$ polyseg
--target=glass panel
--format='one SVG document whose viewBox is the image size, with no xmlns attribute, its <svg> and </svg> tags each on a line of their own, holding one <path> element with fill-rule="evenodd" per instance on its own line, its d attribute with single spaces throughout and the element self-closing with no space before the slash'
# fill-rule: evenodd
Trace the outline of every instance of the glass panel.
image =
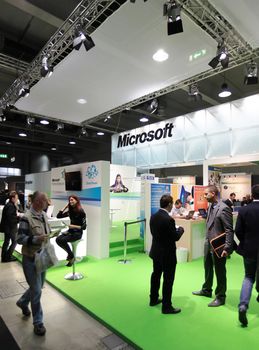
<svg viewBox="0 0 259 350">
<path fill-rule="evenodd" d="M 166 164 L 167 162 L 167 149 L 166 144 L 161 144 L 163 145 L 156 145 L 156 147 L 150 148 L 150 160 L 151 164 L 157 165 L 160 164 Z"/>
<path fill-rule="evenodd" d="M 172 143 L 168 143 L 167 146 L 167 157 L 168 163 L 178 163 L 183 161 L 184 159 L 184 143 L 181 139 L 181 141 L 175 141 Z"/>
<path fill-rule="evenodd" d="M 190 161 L 203 160 L 205 159 L 206 149 L 206 140 L 204 136 L 202 137 L 194 138 L 186 140 L 185 146 L 186 144 L 185 155 L 185 161 Z"/>
<path fill-rule="evenodd" d="M 250 128 L 238 130 L 233 130 L 233 140 L 232 155 L 248 154 L 257 153 L 259 152 L 259 127 L 253 127 L 255 128 Z"/>
<path fill-rule="evenodd" d="M 214 133 L 228 130 L 231 126 L 231 110 L 230 103 L 226 103 L 221 105 L 210 108 L 206 110 L 206 133 L 211 134 L 209 133 Z"/>
<path fill-rule="evenodd" d="M 224 156 L 229 156 L 231 153 L 231 137 L 232 139 L 230 132 L 224 132 L 214 135 L 209 135 L 207 138 L 207 158 L 219 157 Z"/>
</svg>

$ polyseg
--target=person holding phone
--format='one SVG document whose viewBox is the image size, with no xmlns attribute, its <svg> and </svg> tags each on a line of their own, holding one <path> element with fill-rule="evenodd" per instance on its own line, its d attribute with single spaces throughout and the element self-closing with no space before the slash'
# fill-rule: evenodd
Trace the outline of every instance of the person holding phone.
<svg viewBox="0 0 259 350">
<path fill-rule="evenodd" d="M 76 195 L 70 195 L 68 204 L 61 210 L 57 213 L 57 218 L 61 218 L 68 217 L 70 218 L 70 223 L 69 228 L 67 232 L 63 233 L 56 238 L 56 243 L 68 253 L 67 258 L 68 262 L 66 266 L 72 266 L 74 262 L 75 258 L 73 253 L 68 243 L 76 241 L 81 239 L 83 232 L 86 228 L 86 215 L 81 205 L 80 200 Z"/>
</svg>

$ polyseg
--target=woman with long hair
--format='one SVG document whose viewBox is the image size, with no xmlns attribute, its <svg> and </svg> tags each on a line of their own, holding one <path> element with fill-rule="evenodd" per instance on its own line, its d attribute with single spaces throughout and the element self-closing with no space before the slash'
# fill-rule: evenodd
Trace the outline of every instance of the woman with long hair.
<svg viewBox="0 0 259 350">
<path fill-rule="evenodd" d="M 68 262 L 66 266 L 72 266 L 74 262 L 75 258 L 73 253 L 68 243 L 76 241 L 81 239 L 83 232 L 86 228 L 86 215 L 81 205 L 80 200 L 76 195 L 70 195 L 68 200 L 68 204 L 61 210 L 57 213 L 57 218 L 61 218 L 68 217 L 70 218 L 70 223 L 68 231 L 58 236 L 56 240 L 57 244 L 67 252 L 67 258 Z"/>
<path fill-rule="evenodd" d="M 122 181 L 121 176 L 120 174 L 117 174 L 115 180 L 114 184 L 110 186 L 110 192 L 118 193 L 123 192 L 128 192 L 128 188 L 124 185 Z"/>
</svg>

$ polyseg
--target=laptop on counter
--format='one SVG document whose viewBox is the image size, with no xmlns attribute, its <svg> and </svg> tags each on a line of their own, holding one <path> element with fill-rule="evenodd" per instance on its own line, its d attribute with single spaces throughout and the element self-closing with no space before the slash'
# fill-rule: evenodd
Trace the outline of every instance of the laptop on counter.
<svg viewBox="0 0 259 350">
<path fill-rule="evenodd" d="M 185 219 L 190 220 L 188 219 L 192 219 L 195 212 L 194 210 L 190 210 L 188 214 L 186 215 Z"/>
</svg>

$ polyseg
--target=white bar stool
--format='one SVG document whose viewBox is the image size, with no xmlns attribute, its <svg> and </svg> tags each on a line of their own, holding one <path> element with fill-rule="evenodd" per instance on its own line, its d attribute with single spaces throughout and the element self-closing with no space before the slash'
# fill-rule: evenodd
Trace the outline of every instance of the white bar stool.
<svg viewBox="0 0 259 350">
<path fill-rule="evenodd" d="M 84 240 L 80 239 L 79 240 L 72 242 L 68 242 L 72 245 L 72 249 L 74 256 L 74 262 L 72 266 L 73 271 L 74 272 L 66 274 L 64 277 L 66 280 L 79 280 L 84 278 L 83 274 L 79 272 L 75 272 L 75 264 L 77 259 L 76 258 L 76 252 L 78 244 L 82 241 Z M 81 261 L 82 259 L 78 260 Z"/>
</svg>

